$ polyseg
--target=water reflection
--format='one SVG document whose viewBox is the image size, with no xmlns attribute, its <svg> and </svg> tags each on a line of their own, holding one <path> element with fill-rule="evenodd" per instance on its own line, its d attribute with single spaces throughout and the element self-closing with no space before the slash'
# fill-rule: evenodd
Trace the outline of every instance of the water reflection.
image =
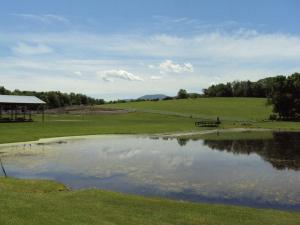
<svg viewBox="0 0 300 225">
<path fill-rule="evenodd" d="M 204 140 L 203 144 L 213 150 L 224 151 L 231 153 L 238 154 L 245 154 L 249 155 L 254 153 L 260 156 L 266 161 L 270 163 L 275 168 L 280 170 L 285 169 L 300 170 L 300 133 L 294 132 L 273 132 L 273 138 L 269 139 L 261 139 L 239 140 L 241 139 L 233 140 Z M 197 138 L 192 139 L 188 138 L 178 138 L 177 141 L 180 146 L 184 146 L 191 140 L 197 140 Z M 223 134 L 215 134 L 217 137 Z"/>
<path fill-rule="evenodd" d="M 53 179 L 64 183 L 73 189 L 84 188 L 98 188 L 137 194 L 161 196 L 192 201 L 200 201 L 237 204 L 259 207 L 286 208 L 300 210 L 300 182 L 298 140 L 299 134 L 291 133 L 275 134 L 266 140 L 252 139 L 222 139 L 222 134 L 216 136 L 219 140 L 207 139 L 203 140 L 138 137 L 134 136 L 109 136 L 85 139 L 71 140 L 64 142 L 57 142 L 45 144 L 34 144 L 30 146 L 14 146 L 1 148 L 1 158 L 8 176 L 13 176 L 23 178 L 32 178 Z"/>
</svg>

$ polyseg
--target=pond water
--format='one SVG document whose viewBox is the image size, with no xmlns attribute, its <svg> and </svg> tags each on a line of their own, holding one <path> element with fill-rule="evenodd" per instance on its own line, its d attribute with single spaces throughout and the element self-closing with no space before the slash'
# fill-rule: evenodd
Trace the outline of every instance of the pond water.
<svg viewBox="0 0 300 225">
<path fill-rule="evenodd" d="M 300 133 L 271 133 L 270 137 L 265 139 L 237 139 L 233 140 L 220 138 L 201 140 L 155 138 L 140 136 L 108 136 L 66 140 L 60 142 L 19 145 L 7 147 L 0 147 L 2 167 L 0 174 L 6 172 L 7 176 L 27 178 L 52 179 L 63 183 L 73 189 L 92 188 L 97 188 L 149 196 L 157 196 L 199 202 L 234 204 L 258 207 L 288 209 L 300 211 Z"/>
</svg>

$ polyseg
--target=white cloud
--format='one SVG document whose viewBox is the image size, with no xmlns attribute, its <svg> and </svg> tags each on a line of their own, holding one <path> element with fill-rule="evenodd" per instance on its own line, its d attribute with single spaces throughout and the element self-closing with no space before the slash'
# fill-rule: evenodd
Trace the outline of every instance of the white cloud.
<svg viewBox="0 0 300 225">
<path fill-rule="evenodd" d="M 184 41 L 184 39 L 174 36 L 164 35 L 166 34 L 159 34 L 161 35 L 156 35 L 152 37 L 153 41 L 155 41 L 164 45 L 169 46 L 175 46 L 179 44 L 182 44 L 182 41 Z"/>
<path fill-rule="evenodd" d="M 87 54 L 90 52 L 119 57 L 134 57 L 142 59 L 142 57 L 173 58 L 180 59 L 213 61 L 248 62 L 252 61 L 257 62 L 266 62 L 288 60 L 299 60 L 300 54 L 300 36 L 275 33 L 268 34 L 262 33 L 252 30 L 239 29 L 235 32 L 227 33 L 218 32 L 200 33 L 195 35 L 184 37 L 179 37 L 163 34 L 159 34 L 151 36 L 135 35 L 110 35 L 92 34 L 67 32 L 63 33 L 27 34 L 21 34 L 13 36 L 15 34 L 9 34 L 0 37 L 0 42 L 15 40 L 25 42 L 29 42 L 33 40 L 40 43 L 48 44 L 52 46 L 56 45 L 60 47 L 64 50 L 76 54 L 83 51 Z"/>
<path fill-rule="evenodd" d="M 161 73 L 176 73 L 193 72 L 194 70 L 193 65 L 190 63 L 184 63 L 180 65 L 181 64 L 172 63 L 174 62 L 170 60 L 166 60 L 160 64 L 159 67 Z"/>
<path fill-rule="evenodd" d="M 54 50 L 48 46 L 43 44 L 30 45 L 25 43 L 18 43 L 16 46 L 12 47 L 12 51 L 16 54 L 23 55 L 30 55 L 43 54 L 52 53 Z"/>
<path fill-rule="evenodd" d="M 160 76 L 151 76 L 150 79 L 153 80 L 161 80 L 163 78 Z"/>
<path fill-rule="evenodd" d="M 124 70 L 109 70 L 107 71 L 97 72 L 97 76 L 98 75 L 105 81 L 110 82 L 114 82 L 116 78 L 117 79 L 120 79 L 130 81 L 142 81 L 144 80 L 140 77 Z"/>
<path fill-rule="evenodd" d="M 0 42 L 8 47 L 20 43 L 12 48 L 16 55 L 12 56 L 8 53 L 2 53 L 0 63 L 0 78 L 4 85 L 12 89 L 39 89 L 46 88 L 54 90 L 71 91 L 80 91 L 85 93 L 108 94 L 115 97 L 125 98 L 150 93 L 158 93 L 162 92 L 170 95 L 175 94 L 181 88 L 193 91 L 199 91 L 213 82 L 223 82 L 235 80 L 256 80 L 268 76 L 280 74 L 289 74 L 300 70 L 299 62 L 300 56 L 300 35 L 273 33 L 261 33 L 249 30 L 240 29 L 230 33 L 216 32 L 208 32 L 178 37 L 170 35 L 158 34 L 152 36 L 139 34 L 126 34 L 120 35 L 108 34 L 82 33 L 69 31 L 52 33 L 10 33 L 0 36 Z M 24 83 L 24 75 L 34 75 L 35 82 Z M 142 80 L 142 78 L 150 82 L 127 82 L 125 86 L 123 80 Z M 51 53 L 54 49 L 56 54 L 37 57 L 33 54 Z M 58 76 L 71 82 L 58 84 Z M 173 73 L 190 73 L 189 76 L 172 76 Z M 103 84 L 102 80 L 119 82 Z M 123 70 L 111 70 L 111 68 L 123 68 Z M 82 77 L 76 72 L 84 72 Z M 75 89 L 79 82 L 81 88 Z M 95 76 L 96 71 L 104 71 L 96 73 L 100 76 Z M 98 85 L 102 85 L 100 90 Z"/>
<path fill-rule="evenodd" d="M 75 71 L 74 74 L 80 77 L 83 75 L 81 71 Z"/>
<path fill-rule="evenodd" d="M 48 24 L 56 22 L 65 23 L 65 24 L 69 23 L 69 20 L 66 18 L 62 16 L 53 14 L 40 14 L 42 15 L 36 14 L 12 14 L 15 16 L 20 17 L 25 19 L 29 19 L 40 22 Z"/>
</svg>

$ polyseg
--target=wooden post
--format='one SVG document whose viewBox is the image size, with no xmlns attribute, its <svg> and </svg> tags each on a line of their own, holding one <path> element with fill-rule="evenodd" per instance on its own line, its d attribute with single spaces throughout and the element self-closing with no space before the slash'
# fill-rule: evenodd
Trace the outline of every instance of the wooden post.
<svg viewBox="0 0 300 225">
<path fill-rule="evenodd" d="M 0 159 L 0 163 L 3 173 L 5 177 L 6 178 L 7 178 L 7 174 L 3 165 L 1 158 Z"/>
<path fill-rule="evenodd" d="M 42 122 L 45 122 L 45 106 L 43 104 L 42 109 Z"/>
<path fill-rule="evenodd" d="M 15 121 L 17 121 L 18 109 L 16 105 L 14 108 L 14 117 Z"/>
<path fill-rule="evenodd" d="M 25 122 L 26 119 L 26 115 L 27 107 L 25 106 L 22 108 L 23 112 L 23 118 Z"/>
<path fill-rule="evenodd" d="M 13 106 L 11 104 L 10 111 L 10 115 L 11 113 L 10 117 L 11 115 L 11 121 L 13 121 Z"/>
</svg>

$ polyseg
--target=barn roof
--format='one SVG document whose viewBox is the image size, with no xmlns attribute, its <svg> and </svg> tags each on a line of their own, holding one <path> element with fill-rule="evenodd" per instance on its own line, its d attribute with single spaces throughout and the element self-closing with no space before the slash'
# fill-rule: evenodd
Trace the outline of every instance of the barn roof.
<svg viewBox="0 0 300 225">
<path fill-rule="evenodd" d="M 1 103 L 8 104 L 45 104 L 45 102 L 34 96 L 27 96 L 9 95 L 0 95 L 0 105 Z"/>
</svg>

